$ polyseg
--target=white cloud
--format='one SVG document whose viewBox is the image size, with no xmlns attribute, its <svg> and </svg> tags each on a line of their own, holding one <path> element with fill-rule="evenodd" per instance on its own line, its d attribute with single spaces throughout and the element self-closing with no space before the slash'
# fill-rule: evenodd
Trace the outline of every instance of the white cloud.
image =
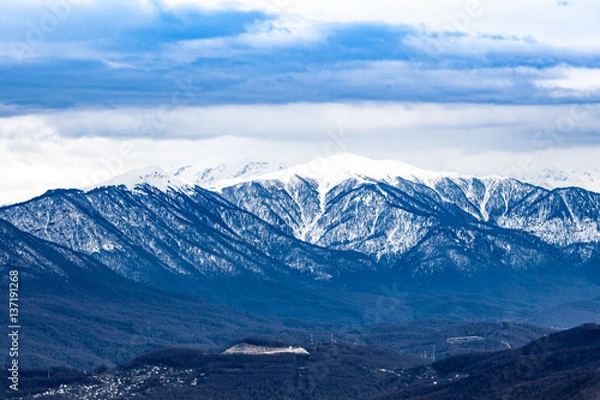
<svg viewBox="0 0 600 400">
<path fill-rule="evenodd" d="M 581 92 L 593 92 L 600 91 L 600 69 L 565 67 L 558 67 L 547 70 L 546 73 L 547 77 L 545 79 L 537 80 L 536 84 L 541 87 L 551 89 L 562 89 Z"/>
<path fill-rule="evenodd" d="M 364 136 L 388 138 L 392 134 L 405 139 L 416 138 L 434 146 L 449 138 L 460 146 L 468 145 L 475 148 L 490 146 L 512 146 L 508 143 L 502 143 L 506 137 L 523 138 L 513 145 L 528 146 L 527 139 L 539 126 L 557 124 L 569 129 L 569 140 L 560 145 L 577 144 L 577 135 L 595 131 L 600 121 L 600 105 L 590 105 L 575 107 L 568 105 L 545 106 L 540 105 L 447 104 L 417 103 L 356 102 L 352 103 L 298 103 L 274 105 L 227 105 L 200 107 L 128 108 L 109 110 L 72 109 L 45 113 L 33 116 L 8 117 L 0 120 L 0 136 L 15 135 L 21 125 L 25 131 L 33 123 L 40 125 L 35 129 L 59 133 L 61 137 L 97 136 L 102 137 L 141 137 L 202 139 L 223 136 L 235 136 L 289 140 L 311 140 L 322 137 L 326 132 L 342 129 L 349 135 L 359 138 Z M 472 136 L 478 138 L 477 143 L 471 143 Z"/>
<path fill-rule="evenodd" d="M 323 40 L 325 37 L 320 31 L 315 23 L 298 16 L 284 16 L 275 20 L 262 22 L 255 26 L 250 28 L 248 33 L 244 33 L 236 38 L 239 43 L 255 47 L 263 47 L 284 46 L 301 42 L 305 43 Z"/>
<path fill-rule="evenodd" d="M 26 115 L 24 116 L 18 116 L 3 118 L 0 119 L 0 138 L 5 139 L 13 139 L 17 138 L 34 142 L 51 138 L 58 138 L 58 134 L 56 130 L 47 124 L 45 120 L 42 116 L 34 115 Z"/>
<path fill-rule="evenodd" d="M 500 174 L 520 177 L 529 176 L 546 167 L 571 168 L 597 164 L 600 137 L 594 132 L 600 121 L 600 106 L 512 106 L 461 104 L 449 105 L 427 104 L 365 103 L 345 104 L 328 103 L 248 106 L 235 105 L 200 108 L 162 109 L 76 110 L 0 118 L 0 204 L 24 200 L 50 189 L 60 187 L 85 187 L 133 169 L 158 165 L 168 170 L 183 165 L 209 166 L 253 157 L 257 159 L 285 159 L 291 164 L 339 152 L 351 152 L 377 158 L 399 159 L 427 169 L 455 171 L 474 174 Z M 148 138 L 147 126 L 140 132 L 140 122 L 149 116 L 155 120 L 155 139 Z"/>
<path fill-rule="evenodd" d="M 522 39 L 529 38 L 568 50 L 600 49 L 595 17 L 600 11 L 600 3 L 592 0 L 575 0 L 564 6 L 549 0 L 440 0 L 416 1 L 376 0 L 369 1 L 315 0 L 165 0 L 161 1 L 139 0 L 124 2 L 113 0 L 58 0 L 51 2 L 44 0 L 16 1 L 3 1 L 3 11 L 0 16 L 0 57 L 22 58 L 43 57 L 118 60 L 94 50 L 90 43 L 137 28 L 152 25 L 159 12 L 156 3 L 168 9 L 196 7 L 211 9 L 261 10 L 278 15 L 277 19 L 264 22 L 252 28 L 249 32 L 234 38 L 207 39 L 181 43 L 187 51 L 197 51 L 206 56 L 235 56 L 236 46 L 266 47 L 295 44 L 323 39 L 325 22 L 353 23 L 359 21 L 411 25 L 427 32 L 444 31 L 467 33 L 471 39 L 441 40 L 432 44 L 443 48 L 442 54 L 457 52 L 477 54 L 489 50 L 526 52 L 531 49 Z M 482 40 L 481 34 L 494 34 L 521 39 L 509 41 Z M 421 46 L 418 40 L 413 44 Z M 73 38 L 81 38 L 79 43 Z"/>
<path fill-rule="evenodd" d="M 307 154 L 318 153 L 319 146 L 306 142 L 295 143 L 286 141 L 276 142 L 254 139 L 234 137 L 222 137 L 213 139 L 193 140 L 112 139 L 108 138 L 49 138 L 34 142 L 26 138 L 17 137 L 9 139 L 0 138 L 0 205 L 13 203 L 26 200 L 41 194 L 47 190 L 58 188 L 82 188 L 103 182 L 113 177 L 135 169 L 158 165 L 168 171 L 180 166 L 191 165 L 207 167 L 229 162 L 235 162 L 249 157 L 272 160 L 277 159 L 280 151 L 287 149 L 286 160 L 292 163 L 307 160 Z"/>
<path fill-rule="evenodd" d="M 276 48 L 310 44 L 322 41 L 326 39 L 323 27 L 318 24 L 299 17 L 289 16 L 284 16 L 277 19 L 260 22 L 253 26 L 247 27 L 249 31 L 236 36 L 203 39 L 183 40 L 175 44 L 168 46 L 164 56 L 164 60 L 183 62 L 192 62 L 200 58 L 231 58 L 242 55 L 253 54 L 258 50 L 272 50 Z"/>
<path fill-rule="evenodd" d="M 459 31 L 474 34 L 480 33 L 505 34 L 523 37 L 530 37 L 545 43 L 572 48 L 598 48 L 597 16 L 600 9 L 600 3 L 593 0 L 573 0 L 566 6 L 562 6 L 556 2 L 545 0 L 440 0 L 416 1 L 379 0 L 366 1 L 358 0 L 238 0 L 232 1 L 210 0 L 163 0 L 163 4 L 168 7 L 196 5 L 207 8 L 235 8 L 247 10 L 259 10 L 286 15 L 299 15 L 308 20 L 332 22 L 350 22 L 363 21 L 422 26 L 429 30 Z"/>
</svg>

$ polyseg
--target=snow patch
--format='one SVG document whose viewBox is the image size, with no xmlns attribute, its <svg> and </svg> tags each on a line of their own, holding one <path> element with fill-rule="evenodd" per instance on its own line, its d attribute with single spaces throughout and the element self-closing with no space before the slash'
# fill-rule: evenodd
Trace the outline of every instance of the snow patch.
<svg viewBox="0 0 600 400">
<path fill-rule="evenodd" d="M 191 189 L 191 185 L 166 172 L 159 167 L 153 166 L 151 167 L 135 170 L 129 172 L 118 176 L 94 186 L 83 189 L 87 191 L 102 187 L 120 186 L 124 186 L 133 191 L 138 186 L 146 184 L 156 188 L 166 193 L 169 189 L 176 190 L 187 190 Z"/>
<path fill-rule="evenodd" d="M 174 177 L 190 184 L 206 188 L 210 188 L 219 182 L 229 179 L 251 179 L 260 175 L 284 169 L 288 165 L 281 161 L 270 162 L 245 159 L 243 161 L 217 165 L 209 168 L 194 166 L 187 166 L 180 168 L 172 174 Z"/>
<path fill-rule="evenodd" d="M 291 354 L 296 354 L 309 355 L 310 353 L 305 349 L 301 347 L 295 347 L 291 346 L 285 347 L 276 347 L 258 346 L 245 343 L 242 343 L 231 347 L 223 352 L 223 354 L 240 354 L 263 355 L 269 355 L 290 353 Z"/>
</svg>

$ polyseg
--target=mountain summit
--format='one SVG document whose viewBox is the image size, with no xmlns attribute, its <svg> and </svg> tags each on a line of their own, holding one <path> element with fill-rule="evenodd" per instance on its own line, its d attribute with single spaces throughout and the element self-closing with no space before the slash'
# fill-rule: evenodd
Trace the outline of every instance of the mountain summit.
<svg viewBox="0 0 600 400">
<path fill-rule="evenodd" d="M 432 186 L 436 179 L 447 177 L 454 179 L 463 178 L 474 178 L 474 176 L 452 172 L 435 172 L 421 169 L 397 160 L 377 160 L 349 153 L 340 153 L 331 156 L 318 158 L 303 164 L 288 167 L 282 162 L 272 162 L 252 160 L 235 163 L 218 165 L 210 168 L 201 168 L 193 166 L 187 166 L 176 168 L 170 172 L 166 172 L 159 167 L 151 167 L 132 171 L 95 186 L 115 186 L 124 185 L 130 188 L 136 184 L 147 184 L 161 188 L 169 187 L 198 186 L 213 190 L 218 190 L 244 182 L 257 181 L 277 180 L 287 182 L 297 177 L 316 182 L 321 189 L 326 191 L 343 182 L 350 179 L 357 179 L 363 181 L 383 181 L 390 182 L 396 178 L 400 178 Z M 503 179 L 499 176 L 491 176 L 487 178 Z"/>
<path fill-rule="evenodd" d="M 221 188 L 253 180 L 258 181 L 276 180 L 287 182 L 297 177 L 313 181 L 324 190 L 328 190 L 349 179 L 358 179 L 364 181 L 374 180 L 387 181 L 398 177 L 421 182 L 426 182 L 442 174 L 430 172 L 399 161 L 387 160 L 375 160 L 365 157 L 347 153 L 343 153 L 325 157 L 319 158 L 304 164 L 294 166 L 275 172 L 247 178 L 241 178 L 223 179 L 213 187 Z"/>
</svg>

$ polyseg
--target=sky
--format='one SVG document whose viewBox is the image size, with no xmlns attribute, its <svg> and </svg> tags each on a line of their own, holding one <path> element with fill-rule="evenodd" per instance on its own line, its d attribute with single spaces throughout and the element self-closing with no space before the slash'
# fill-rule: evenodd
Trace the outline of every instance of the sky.
<svg viewBox="0 0 600 400">
<path fill-rule="evenodd" d="M 600 33 L 595 20 L 600 13 L 600 2 L 593 0 L 412 0 L 239 0 L 229 1 L 207 0 L 4 0 L 0 5 L 0 205 L 25 200 L 54 187 L 87 187 L 133 169 L 154 165 L 169 169 L 183 165 L 209 166 L 243 160 L 277 160 L 292 164 L 341 152 L 404 161 L 426 169 L 462 172 L 479 175 L 496 174 L 527 178 L 548 167 L 570 170 L 594 168 L 600 153 Z"/>
</svg>

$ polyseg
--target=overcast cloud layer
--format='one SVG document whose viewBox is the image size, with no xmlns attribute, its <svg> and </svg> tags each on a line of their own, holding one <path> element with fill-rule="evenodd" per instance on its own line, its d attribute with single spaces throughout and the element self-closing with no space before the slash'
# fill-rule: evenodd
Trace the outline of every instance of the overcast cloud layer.
<svg viewBox="0 0 600 400">
<path fill-rule="evenodd" d="M 599 154 L 600 84 L 600 33 L 595 25 L 600 5 L 592 0 L 347 1 L 279 0 L 179 0 L 118 2 L 110 0 L 8 0 L 0 4 L 0 203 L 23 200 L 52 187 L 80 186 L 145 164 L 174 165 L 181 162 L 205 165 L 248 158 L 282 158 L 294 162 L 337 151 L 350 151 L 371 156 L 401 159 L 421 167 L 477 173 L 525 174 L 550 165 L 566 168 L 591 166 Z M 123 146 L 137 148 L 135 158 L 119 156 Z M 103 166 L 118 157 L 118 169 Z"/>
</svg>

